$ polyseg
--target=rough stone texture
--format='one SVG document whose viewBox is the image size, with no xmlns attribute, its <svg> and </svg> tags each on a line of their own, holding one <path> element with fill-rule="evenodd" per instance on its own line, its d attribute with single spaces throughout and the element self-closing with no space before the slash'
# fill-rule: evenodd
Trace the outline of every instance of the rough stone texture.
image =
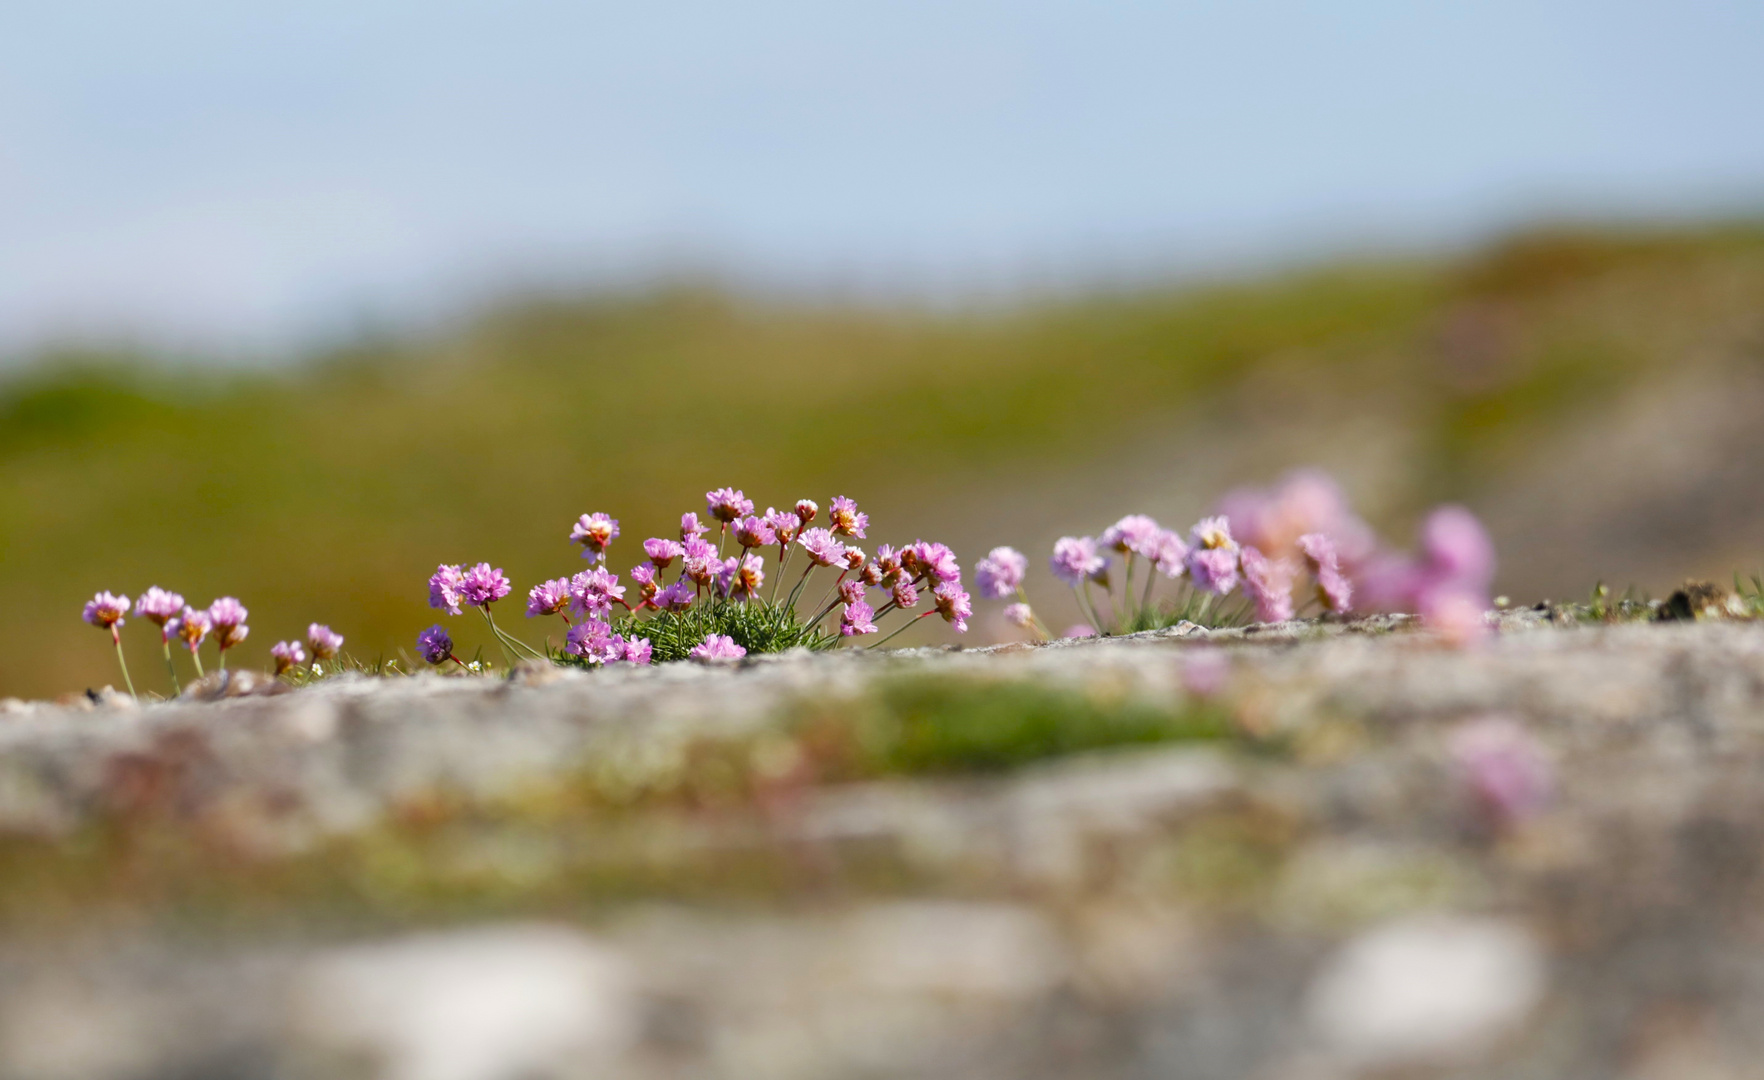
<svg viewBox="0 0 1764 1080">
<path fill-rule="evenodd" d="M 840 701 L 902 670 L 1027 681 L 1107 700 L 1207 700 L 1228 709 L 1241 740 L 1089 752 L 992 775 L 945 774 L 806 786 L 747 809 L 612 811 L 586 842 L 529 808 L 522 829 L 462 834 L 448 858 L 501 881 L 496 905 L 454 908 L 362 900 L 313 912 L 258 898 L 277 918 L 166 911 L 66 885 L 72 917 L 11 913 L 0 948 L 0 1076 L 26 1078 L 382 1077 L 417 1080 L 565 1077 L 1249 1077 L 1283 1080 L 1388 1076 L 1708 1078 L 1757 1075 L 1764 1028 L 1764 624 L 1729 623 L 1558 628 L 1530 613 L 1512 615 L 1486 648 L 1451 652 L 1396 620 L 1346 627 L 1285 626 L 1209 634 L 1196 628 L 1034 649 L 773 658 L 735 668 L 522 674 L 514 683 L 459 679 L 339 680 L 293 693 L 134 708 L 116 699 L 88 708 L 11 705 L 0 719 L 0 827 L 13 839 L 0 874 L 40 873 L 41 852 L 67 858 L 103 821 L 203 837 L 253 866 L 321 866 L 333 850 L 439 800 L 487 819 L 564 776 L 639 789 L 669 775 L 695 738 L 748 739 L 755 770 L 788 771 L 772 729 L 798 700 Z M 1481 799 L 1461 734 L 1493 716 L 1511 720 L 1549 780 L 1526 805 Z M 556 865 L 597 866 L 648 866 L 637 885 L 555 876 Z M 760 887 L 729 886 L 728 866 L 781 868 Z M 673 878 L 703 872 L 713 887 L 672 891 Z"/>
</svg>

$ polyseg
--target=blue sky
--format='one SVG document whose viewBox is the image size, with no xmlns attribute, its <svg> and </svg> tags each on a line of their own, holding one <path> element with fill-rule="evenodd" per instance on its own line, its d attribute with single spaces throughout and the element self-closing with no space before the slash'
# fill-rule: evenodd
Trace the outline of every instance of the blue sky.
<svg viewBox="0 0 1764 1080">
<path fill-rule="evenodd" d="M 1168 268 L 1191 269 L 1373 244 L 1451 241 L 1537 214 L 1681 214 L 1764 207 L 1764 3 L 1416 2 L 1055 3 L 1044 0 L 865 3 L 452 3 L 61 0 L 0 11 L 0 349 L 16 350 L 56 336 L 128 335 L 209 349 L 270 348 L 371 316 L 423 318 L 512 283 L 619 281 L 674 267 L 708 267 L 769 288 L 965 296 Z"/>
</svg>

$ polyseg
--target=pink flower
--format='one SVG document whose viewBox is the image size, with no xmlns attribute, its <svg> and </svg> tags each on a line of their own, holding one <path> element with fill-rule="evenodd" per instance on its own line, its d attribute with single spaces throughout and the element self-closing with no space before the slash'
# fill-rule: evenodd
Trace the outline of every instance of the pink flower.
<svg viewBox="0 0 1764 1080">
<path fill-rule="evenodd" d="M 1469 645 L 1487 636 L 1490 631 L 1485 615 L 1487 608 L 1486 600 L 1479 594 L 1447 584 L 1425 588 L 1419 597 L 1418 610 L 1424 625 L 1435 632 L 1446 643 L 1458 646 Z"/>
<path fill-rule="evenodd" d="M 703 642 L 689 652 L 689 657 L 700 662 L 713 662 L 738 660 L 746 655 L 746 649 L 733 641 L 731 637 L 712 633 L 706 636 Z"/>
<path fill-rule="evenodd" d="M 1430 575 L 1479 592 L 1487 589 L 1492 582 L 1495 564 L 1493 546 L 1481 524 L 1471 512 L 1461 506 L 1447 505 L 1434 510 L 1422 525 L 1421 536 L 1423 555 Z"/>
<path fill-rule="evenodd" d="M 1520 725 L 1506 717 L 1493 717 L 1464 724 L 1450 736 L 1451 752 L 1461 780 L 1483 813 L 1496 825 L 1508 826 L 1533 816 L 1547 807 L 1555 791 L 1554 771 L 1540 747 Z"/>
<path fill-rule="evenodd" d="M 742 600 L 752 599 L 758 596 L 764 581 L 763 560 L 759 555 L 745 554 L 732 569 L 732 579 L 729 595 Z"/>
<path fill-rule="evenodd" d="M 1349 610 L 1353 593 L 1352 583 L 1341 573 L 1337 550 L 1332 540 L 1325 534 L 1310 533 L 1299 537 L 1297 544 L 1316 583 L 1318 599 L 1329 611 L 1344 612 Z"/>
<path fill-rule="evenodd" d="M 778 542 L 775 532 L 764 519 L 753 516 L 747 516 L 736 521 L 733 527 L 734 537 L 739 546 L 745 549 L 768 546 Z"/>
<path fill-rule="evenodd" d="M 1014 594 L 1019 590 L 1026 575 L 1028 560 L 1024 554 L 1009 546 L 1001 546 L 993 549 L 975 564 L 976 586 L 982 596 L 991 599 L 1000 599 Z"/>
<path fill-rule="evenodd" d="M 603 664 L 611 660 L 622 659 L 624 652 L 623 643 L 605 622 L 590 618 L 572 626 L 566 636 L 565 651 L 585 659 L 594 664 Z"/>
<path fill-rule="evenodd" d="M 417 648 L 419 653 L 428 664 L 439 665 L 452 657 L 454 645 L 448 632 L 441 625 L 434 625 L 417 635 Z"/>
<path fill-rule="evenodd" d="M 658 538 L 651 538 L 643 542 L 644 553 L 656 569 L 665 569 L 676 559 L 682 557 L 685 549 L 681 542 Z"/>
<path fill-rule="evenodd" d="M 1187 569 L 1196 588 L 1222 596 L 1229 594 L 1236 587 L 1238 580 L 1239 557 L 1237 550 L 1224 548 L 1192 548 L 1188 556 Z"/>
<path fill-rule="evenodd" d="M 874 587 L 882 584 L 884 575 L 881 566 L 874 561 L 864 566 L 860 573 L 860 580 L 867 586 Z"/>
<path fill-rule="evenodd" d="M 1189 546 L 1176 530 L 1160 529 L 1155 542 L 1154 553 L 1148 556 L 1154 561 L 1160 571 L 1168 578 L 1175 579 L 1186 573 L 1186 562 L 1189 552 Z"/>
<path fill-rule="evenodd" d="M 246 640 L 250 630 L 245 624 L 249 611 L 234 597 L 222 597 L 212 602 L 208 610 L 208 614 L 216 640 L 217 650 L 224 651 Z"/>
<path fill-rule="evenodd" d="M 818 505 L 811 499 L 801 499 L 794 505 L 794 511 L 800 522 L 804 526 L 815 519 L 818 513 Z"/>
<path fill-rule="evenodd" d="M 865 538 L 869 519 L 867 515 L 859 511 L 856 502 L 844 496 L 836 496 L 832 501 L 829 514 L 829 519 L 834 533 L 843 536 Z"/>
<path fill-rule="evenodd" d="M 85 604 L 82 613 L 83 620 L 96 627 L 107 629 L 124 625 L 131 601 L 127 596 L 101 591 L 96 593 L 93 599 Z"/>
<path fill-rule="evenodd" d="M 860 548 L 853 546 L 846 546 L 844 562 L 847 571 L 859 570 L 866 564 L 867 554 Z"/>
<path fill-rule="evenodd" d="M 808 528 L 803 531 L 797 542 L 807 553 L 812 562 L 818 566 L 830 566 L 843 564 L 846 547 L 833 536 L 832 532 L 825 528 Z"/>
<path fill-rule="evenodd" d="M 181 595 L 153 586 L 141 595 L 136 603 L 135 614 L 148 619 L 162 628 L 162 635 L 167 622 L 177 616 L 184 606 L 184 600 Z"/>
<path fill-rule="evenodd" d="M 452 615 L 461 615 L 463 575 L 459 567 L 454 565 L 441 564 L 429 580 L 430 606 Z"/>
<path fill-rule="evenodd" d="M 959 582 L 961 575 L 960 568 L 952 550 L 942 543 L 921 541 L 910 546 L 909 550 L 917 573 L 925 575 L 936 581 L 946 583 Z"/>
<path fill-rule="evenodd" d="M 955 582 L 942 582 L 931 591 L 936 611 L 959 632 L 965 633 L 967 628 L 967 619 L 973 615 L 970 595 Z"/>
<path fill-rule="evenodd" d="M 891 545 L 883 544 L 878 546 L 875 561 L 884 574 L 896 574 L 903 569 L 901 553 Z"/>
<path fill-rule="evenodd" d="M 1202 519 L 1191 529 L 1191 547 L 1210 550 L 1228 550 L 1235 551 L 1239 546 L 1232 536 L 1229 520 L 1224 517 L 1217 516 Z"/>
<path fill-rule="evenodd" d="M 1074 588 L 1078 588 L 1095 573 L 1106 570 L 1107 561 L 1098 555 L 1096 541 L 1090 537 L 1068 537 L 1057 540 L 1048 565 L 1056 578 Z"/>
<path fill-rule="evenodd" d="M 912 581 L 903 574 L 898 577 L 891 590 L 891 596 L 897 606 L 904 609 L 915 607 L 919 601 L 919 595 L 916 587 Z"/>
<path fill-rule="evenodd" d="M 573 528 L 570 537 L 571 541 L 584 545 L 583 557 L 593 562 L 603 557 L 610 542 L 619 535 L 619 522 L 604 513 L 583 514 Z"/>
<path fill-rule="evenodd" d="M 656 594 L 657 590 L 656 579 L 657 569 L 652 563 L 644 562 L 632 568 L 628 576 L 639 588 L 640 594 L 644 600 L 652 600 Z"/>
<path fill-rule="evenodd" d="M 617 661 L 639 665 L 649 665 L 652 661 L 652 649 L 651 642 L 646 637 L 637 639 L 628 639 L 623 642 L 622 654 Z"/>
<path fill-rule="evenodd" d="M 1033 627 L 1035 619 L 1032 609 L 1027 603 L 1017 602 L 1006 606 L 1003 610 L 1003 616 L 1007 623 L 1020 628 L 1029 628 Z"/>
<path fill-rule="evenodd" d="M 866 589 L 863 582 L 856 580 L 846 580 L 839 583 L 838 592 L 842 601 L 848 604 L 860 602 L 864 599 Z"/>
<path fill-rule="evenodd" d="M 532 588 L 529 593 L 529 600 L 526 611 L 527 617 L 549 616 L 561 612 L 570 601 L 570 579 L 559 578 L 546 581 Z"/>
<path fill-rule="evenodd" d="M 1293 618 L 1294 610 L 1291 593 L 1295 572 L 1293 565 L 1286 561 L 1270 559 L 1253 546 L 1244 546 L 1240 553 L 1245 591 L 1255 603 L 1258 621 L 1265 623 L 1283 622 Z"/>
<path fill-rule="evenodd" d="M 1162 530 L 1155 520 L 1143 514 L 1133 514 L 1122 518 L 1103 532 L 1097 541 L 1099 547 L 1114 550 L 1122 554 L 1139 554 L 1148 558 L 1155 558 L 1158 538 Z"/>
<path fill-rule="evenodd" d="M 175 626 L 174 633 L 183 640 L 187 647 L 194 653 L 212 630 L 212 622 L 207 612 L 186 606 L 180 618 L 167 624 L 169 629 Z"/>
<path fill-rule="evenodd" d="M 685 577 L 657 592 L 652 601 L 661 609 L 673 612 L 679 612 L 690 608 L 696 597 L 696 592 Z"/>
<path fill-rule="evenodd" d="M 281 641 L 272 646 L 270 651 L 275 663 L 275 674 L 280 675 L 306 662 L 307 657 L 303 646 L 297 642 Z"/>
<path fill-rule="evenodd" d="M 485 607 L 490 603 L 507 596 L 512 589 L 511 583 L 500 568 L 492 568 L 488 562 L 482 562 L 462 572 L 459 594 L 463 602 L 472 606 Z"/>
<path fill-rule="evenodd" d="M 753 503 L 739 490 L 726 487 L 708 492 L 706 496 L 708 509 L 712 517 L 721 522 L 727 524 L 743 516 L 751 514 L 753 510 Z"/>
<path fill-rule="evenodd" d="M 313 623 L 308 626 L 307 644 L 315 661 L 335 658 L 345 639 L 323 624 Z"/>
<path fill-rule="evenodd" d="M 623 600 L 625 588 L 618 584 L 618 578 L 602 566 L 578 573 L 570 579 L 568 586 L 572 610 L 590 616 L 603 619 L 610 614 L 612 607 Z"/>
<path fill-rule="evenodd" d="M 1069 626 L 1062 634 L 1063 638 L 1086 638 L 1098 636 L 1096 629 L 1088 624 L 1081 623 Z"/>
<path fill-rule="evenodd" d="M 874 620 L 874 611 L 870 605 L 859 598 L 858 600 L 846 602 L 842 609 L 840 632 L 841 636 L 858 636 L 878 632 Z"/>
<path fill-rule="evenodd" d="M 683 543 L 684 560 L 683 565 L 684 576 L 699 586 L 708 585 L 721 568 L 722 564 L 718 556 L 716 547 L 704 540 L 694 538 Z"/>
<path fill-rule="evenodd" d="M 792 510 L 781 511 L 768 507 L 763 519 L 773 532 L 775 538 L 774 542 L 782 546 L 795 539 L 802 527 L 802 522 Z"/>
<path fill-rule="evenodd" d="M 1288 473 L 1275 487 L 1266 491 L 1239 488 L 1220 501 L 1219 513 L 1229 519 L 1232 532 L 1243 543 L 1252 544 L 1272 558 L 1295 556 L 1297 537 L 1312 533 L 1323 533 L 1335 538 L 1340 556 L 1352 567 L 1373 553 L 1377 542 L 1370 528 L 1351 511 L 1337 484 L 1327 474 L 1311 468 Z"/>
<path fill-rule="evenodd" d="M 707 526 L 701 525 L 696 512 L 689 512 L 682 515 L 681 521 L 680 538 L 683 541 L 702 538 L 709 531 Z"/>
</svg>

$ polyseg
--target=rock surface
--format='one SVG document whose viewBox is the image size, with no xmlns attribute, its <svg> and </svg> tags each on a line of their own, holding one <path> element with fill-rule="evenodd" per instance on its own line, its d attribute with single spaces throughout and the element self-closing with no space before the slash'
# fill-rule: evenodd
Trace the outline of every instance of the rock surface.
<svg viewBox="0 0 1764 1080">
<path fill-rule="evenodd" d="M 23 1078 L 385 1077 L 400 1080 L 921 1077 L 1736 1077 L 1756 1074 L 1764 1028 L 1764 623 L 1564 627 L 1516 613 L 1484 648 L 1449 651 L 1397 619 L 1349 626 L 1175 631 L 1030 649 L 766 658 L 737 668 L 522 673 L 515 679 L 338 679 L 292 693 L 151 705 L 9 706 L 0 727 L 0 1076 Z M 996 730 L 1030 707 L 993 705 L 1023 691 L 1071 711 L 1070 729 Z"/>
</svg>

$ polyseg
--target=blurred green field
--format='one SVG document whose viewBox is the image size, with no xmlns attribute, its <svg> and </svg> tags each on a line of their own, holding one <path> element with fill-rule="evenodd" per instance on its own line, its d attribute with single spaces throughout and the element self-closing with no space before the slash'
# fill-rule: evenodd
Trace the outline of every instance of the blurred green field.
<svg viewBox="0 0 1764 1080">
<path fill-rule="evenodd" d="M 396 655 L 431 618 L 424 581 L 437 562 L 486 559 L 506 568 L 518 589 L 581 566 L 566 537 L 576 514 L 604 509 L 624 522 L 612 565 L 622 571 L 710 487 L 732 483 L 764 505 L 848 493 L 872 513 L 874 542 L 945 538 L 969 564 L 991 544 L 1016 543 L 1038 557 L 1055 534 L 1096 530 L 1121 513 L 1198 514 L 1231 482 L 1271 480 L 1283 467 L 1318 462 L 1336 471 L 1374 521 L 1397 537 L 1435 499 L 1465 499 L 1489 517 L 1504 555 L 1503 589 L 1568 592 L 1602 577 L 1651 585 L 1764 551 L 1763 511 L 1726 503 L 1764 473 L 1764 414 L 1764 224 L 1742 223 L 1695 229 L 1527 233 L 1458 259 L 1347 262 L 1253 280 L 1051 300 L 983 313 L 802 305 L 682 288 L 634 298 L 509 303 L 459 331 L 339 349 L 274 372 L 231 371 L 160 357 L 85 354 L 38 357 L 0 386 L 0 695 L 47 696 L 116 680 L 107 642 L 77 616 L 92 591 L 172 587 L 198 603 L 231 593 L 251 607 L 252 639 L 234 655 L 265 667 L 269 645 L 319 619 L 341 630 L 355 656 Z M 164 688 L 152 629 L 132 622 L 125 631 L 140 688 Z"/>
</svg>

